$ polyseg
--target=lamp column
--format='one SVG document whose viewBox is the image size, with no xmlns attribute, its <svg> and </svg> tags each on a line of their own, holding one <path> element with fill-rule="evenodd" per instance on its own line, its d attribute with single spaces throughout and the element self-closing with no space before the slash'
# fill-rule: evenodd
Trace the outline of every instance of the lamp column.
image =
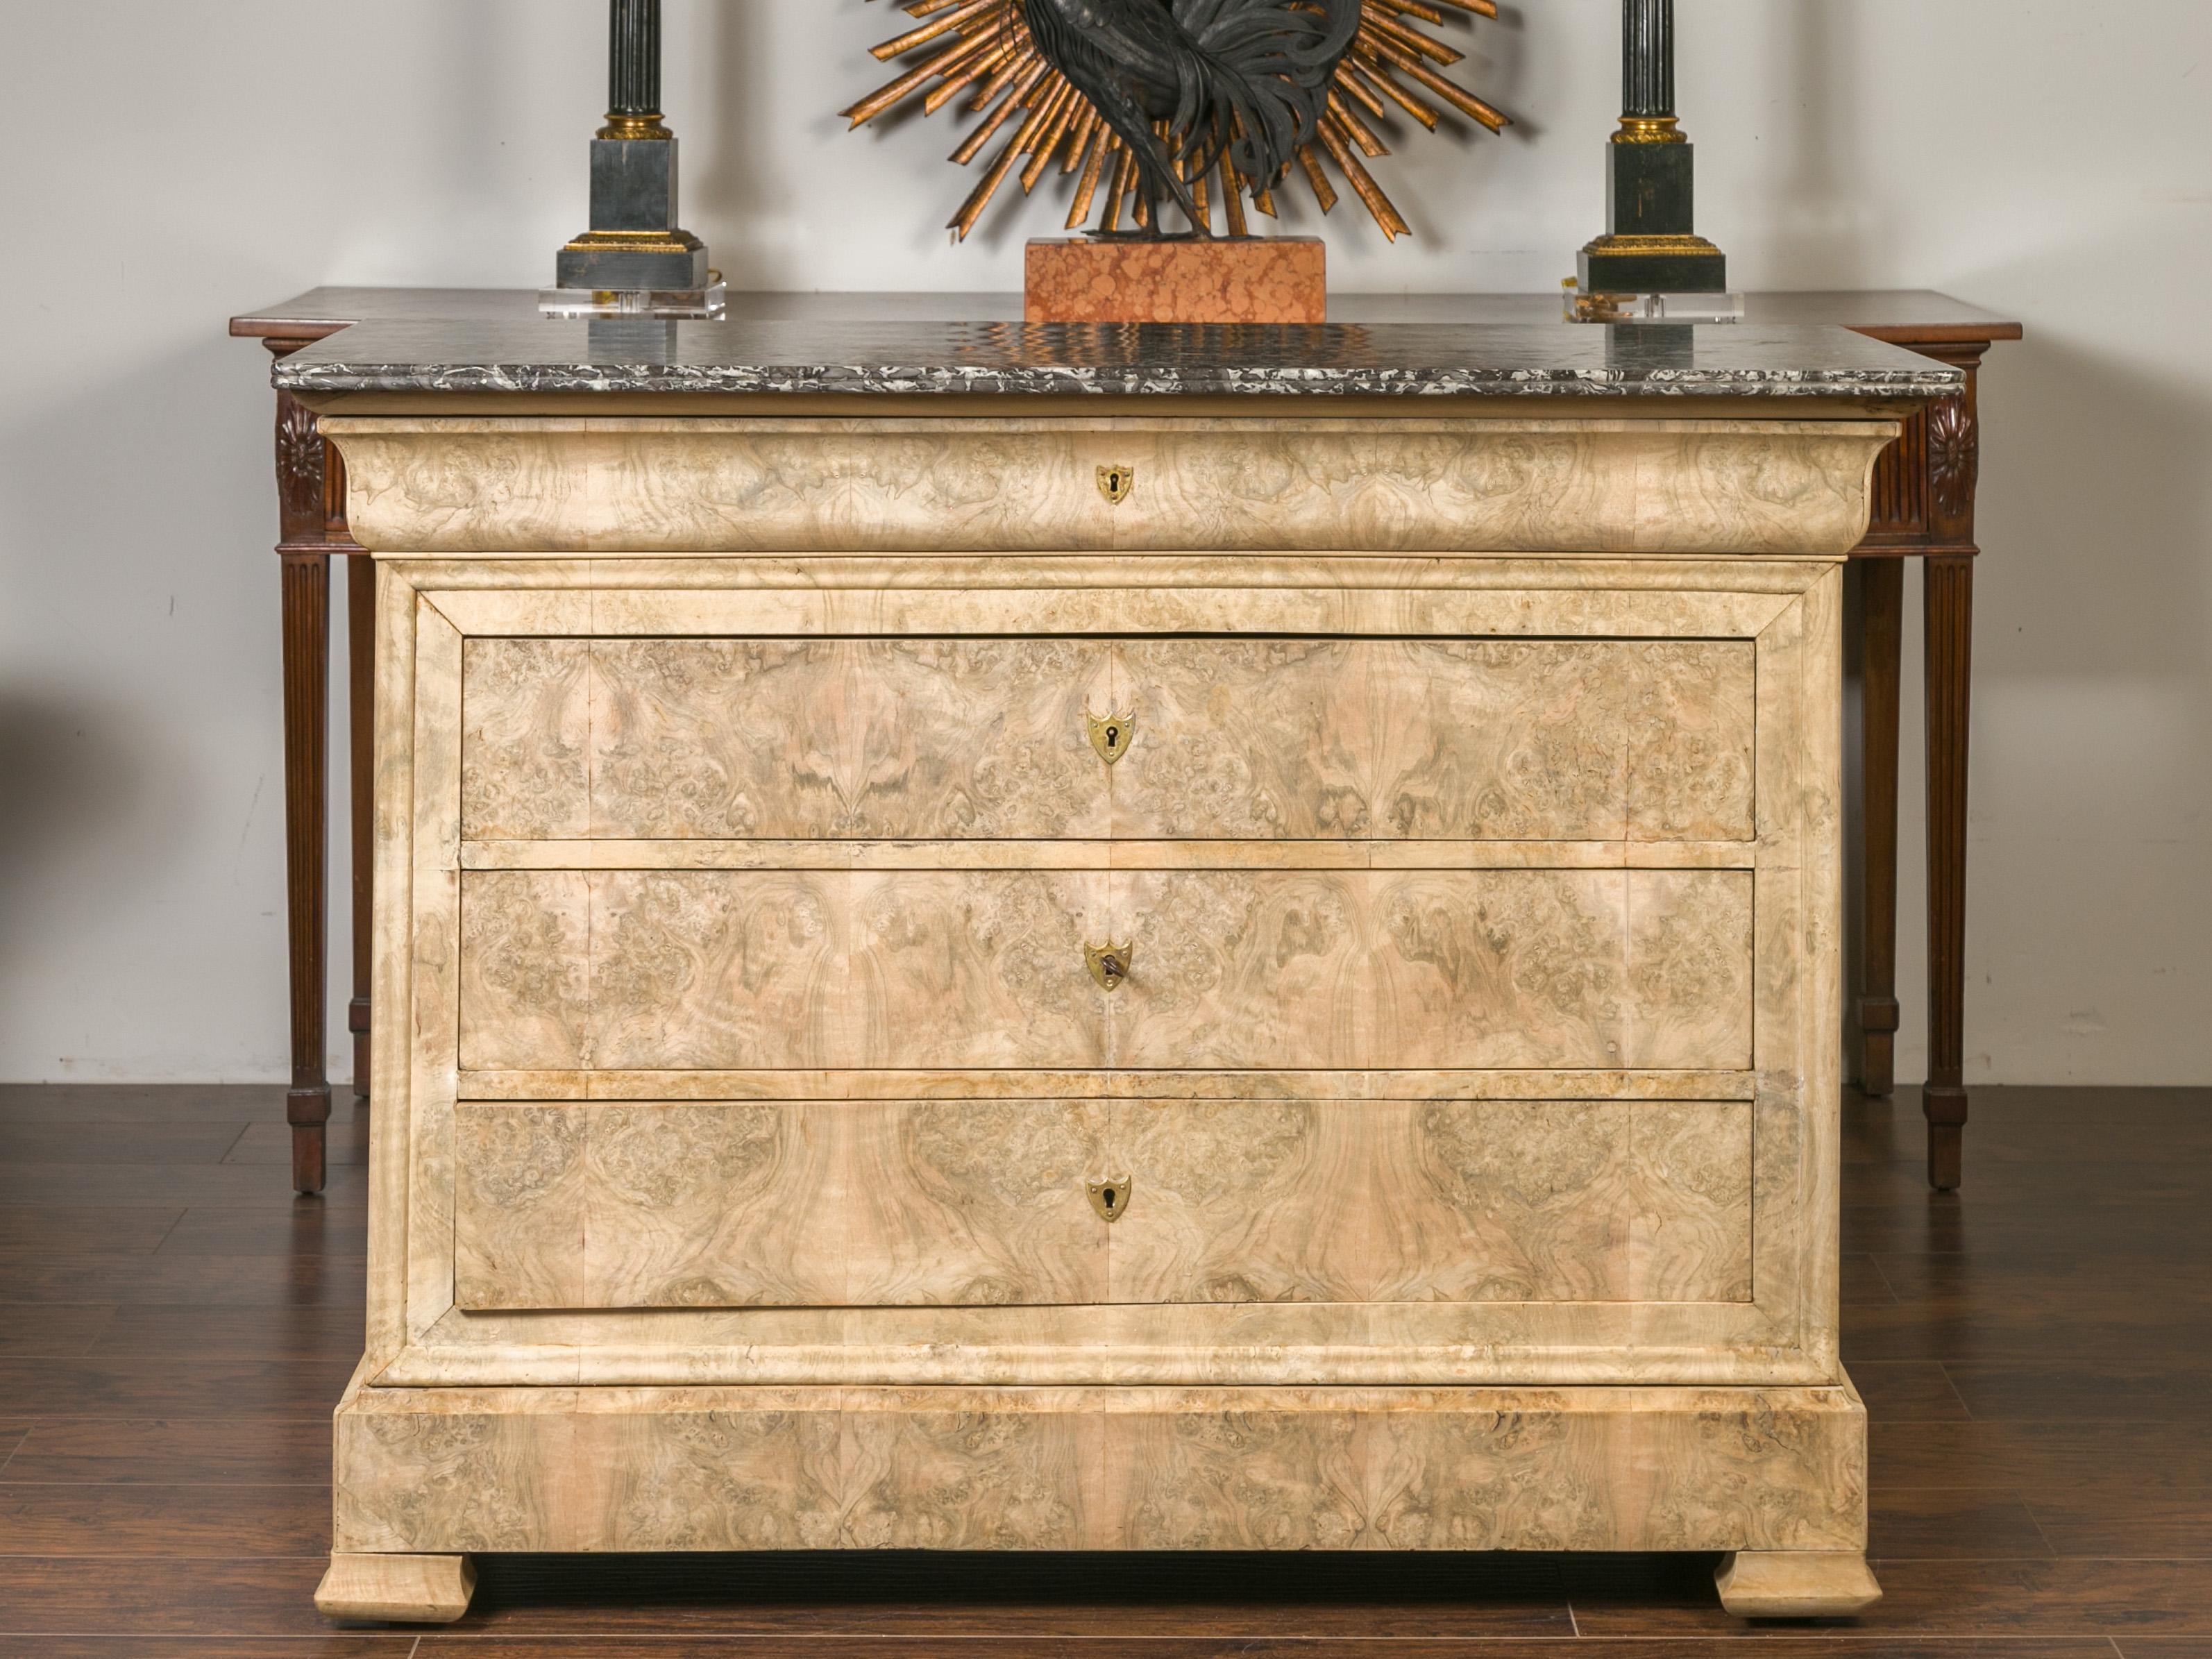
<svg viewBox="0 0 2212 1659">
<path fill-rule="evenodd" d="M 1693 148 L 1681 130 L 1675 109 L 1674 0 L 1623 0 L 1623 112 L 1607 151 L 1608 230 L 1579 253 L 1578 287 L 1583 295 L 1719 294 L 1727 290 L 1727 261 L 1719 249 L 1694 234 Z"/>
<path fill-rule="evenodd" d="M 699 240 L 680 228 L 678 215 L 678 146 L 660 111 L 662 0 L 610 0 L 610 85 L 608 113 L 592 145 L 590 178 L 591 228 L 562 248 L 556 260 L 557 289 L 617 295 L 629 293 L 696 294 L 708 288 L 708 250 Z"/>
</svg>

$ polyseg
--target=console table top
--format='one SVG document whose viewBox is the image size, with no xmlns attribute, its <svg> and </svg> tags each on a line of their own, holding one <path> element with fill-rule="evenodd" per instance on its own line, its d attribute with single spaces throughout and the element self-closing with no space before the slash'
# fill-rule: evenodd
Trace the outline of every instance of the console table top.
<svg viewBox="0 0 2212 1659">
<path fill-rule="evenodd" d="M 1838 327 L 1801 325 L 1600 328 L 1563 324 L 1431 322 L 1335 323 L 1299 327 L 1030 325 L 1012 322 L 878 320 L 565 321 L 530 317 L 362 322 L 276 362 L 274 384 L 290 393 L 770 393 L 1126 395 L 1828 397 L 1955 396 L 1965 386 L 1962 371 Z"/>
</svg>

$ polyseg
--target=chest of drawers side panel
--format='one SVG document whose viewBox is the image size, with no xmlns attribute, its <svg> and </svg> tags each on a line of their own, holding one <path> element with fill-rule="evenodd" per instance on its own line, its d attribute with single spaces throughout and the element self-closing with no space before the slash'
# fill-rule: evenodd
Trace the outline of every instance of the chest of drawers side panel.
<svg viewBox="0 0 2212 1659">
<path fill-rule="evenodd" d="M 1841 568 L 1818 581 L 1759 639 L 1760 687 L 1792 741 L 1763 747 L 1759 757 L 1760 856 L 1756 898 L 1758 937 L 1754 1121 L 1757 1285 L 1760 1301 L 1791 1319 L 1790 1343 L 1839 1376 L 1838 1218 L 1840 1202 L 1842 854 L 1841 849 Z"/>
<path fill-rule="evenodd" d="M 372 997 L 383 1008 L 411 1006 L 415 995 L 415 731 L 416 630 L 421 602 L 414 585 L 393 567 L 377 569 L 374 830 L 375 836 Z M 379 1129 L 370 1139 L 368 1244 L 364 1370 L 373 1374 L 395 1358 L 409 1340 L 410 1170 L 414 1151 L 413 1073 L 420 1044 L 412 1022 L 386 1018 L 373 1028 L 373 1108 Z"/>
</svg>

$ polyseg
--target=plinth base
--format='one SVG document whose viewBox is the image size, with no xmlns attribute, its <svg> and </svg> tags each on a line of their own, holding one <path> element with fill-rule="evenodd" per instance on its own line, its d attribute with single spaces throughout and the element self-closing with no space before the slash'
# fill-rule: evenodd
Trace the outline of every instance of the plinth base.
<svg viewBox="0 0 2212 1659">
<path fill-rule="evenodd" d="M 1164 241 L 1087 239 L 1031 240 L 1027 250 L 1025 316 L 1032 323 L 1319 324 L 1327 321 L 1326 246 L 1316 238 L 1271 238 Z"/>
<path fill-rule="evenodd" d="M 1587 245 L 1578 255 L 1577 276 L 1583 294 L 1665 294 L 1723 293 L 1728 289 L 1726 258 L 1719 249 L 1702 238 L 1686 234 L 1674 235 L 1606 235 Z"/>
<path fill-rule="evenodd" d="M 1740 1552 L 1730 1606 L 1830 1611 L 1865 1593 L 1866 1413 L 1847 1382 L 1827 1387 L 1595 1386 L 1537 1388 L 776 1386 L 354 1389 L 336 1415 L 334 1607 L 454 1604 L 456 1580 L 421 1591 L 400 1562 L 481 1552 L 564 1553 L 913 1548 L 1073 1551 L 1285 1549 Z"/>
</svg>

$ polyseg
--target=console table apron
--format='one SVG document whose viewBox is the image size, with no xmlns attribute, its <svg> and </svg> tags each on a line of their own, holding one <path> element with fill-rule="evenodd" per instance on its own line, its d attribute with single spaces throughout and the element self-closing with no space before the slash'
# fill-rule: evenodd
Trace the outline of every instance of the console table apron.
<svg viewBox="0 0 2212 1659">
<path fill-rule="evenodd" d="M 1961 368 L 1966 390 L 1913 416 L 1877 470 L 1871 529 L 1859 549 L 1860 602 L 1847 646 L 1862 668 L 1861 812 L 1850 828 L 1859 854 L 1861 937 L 1850 1071 L 1867 1094 L 1888 1096 L 1894 1081 L 1899 741 L 1903 560 L 1920 558 L 1923 579 L 1929 1054 L 1923 1097 L 1930 1183 L 1947 1191 L 1960 1185 L 1967 1095 L 1963 1081 L 1967 779 L 1975 522 L 1980 438 L 1978 372 L 1990 344 L 2021 338 L 2021 326 L 1933 292 L 1789 293 L 1753 296 L 1751 322 L 1838 325 Z M 296 1190 L 321 1190 L 331 1090 L 326 1076 L 329 558 L 341 556 L 348 584 L 349 749 L 352 1091 L 369 1095 L 370 767 L 373 566 L 347 533 L 343 460 L 318 434 L 314 415 L 279 391 L 276 447 L 282 576 L 292 1084 L 288 1101 Z M 534 296 L 520 290 L 318 289 L 274 307 L 232 319 L 231 331 L 283 357 L 358 321 L 528 316 Z M 1391 320 L 1425 307 L 1467 322 L 1538 322 L 1556 312 L 1551 296 L 1436 296 L 1429 301 L 1340 296 L 1333 305 L 1340 321 Z M 857 314 L 895 315 L 951 297 L 974 316 L 1018 314 L 1018 299 L 992 296 L 838 297 Z M 774 317 L 822 307 L 820 296 L 736 295 L 733 314 Z"/>
</svg>

